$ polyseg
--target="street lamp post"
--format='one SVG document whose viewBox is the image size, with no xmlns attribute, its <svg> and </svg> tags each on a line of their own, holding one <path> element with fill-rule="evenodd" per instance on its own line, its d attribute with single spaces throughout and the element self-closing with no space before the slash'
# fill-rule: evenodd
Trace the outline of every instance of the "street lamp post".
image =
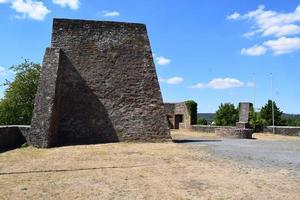
<svg viewBox="0 0 300 200">
<path fill-rule="evenodd" d="M 274 86 L 273 79 L 273 75 L 271 72 L 271 93 L 272 107 L 272 120 L 273 130 L 273 134 L 275 134 L 275 126 L 274 111 L 274 103 L 273 96 L 274 98 L 273 94 Z"/>
</svg>

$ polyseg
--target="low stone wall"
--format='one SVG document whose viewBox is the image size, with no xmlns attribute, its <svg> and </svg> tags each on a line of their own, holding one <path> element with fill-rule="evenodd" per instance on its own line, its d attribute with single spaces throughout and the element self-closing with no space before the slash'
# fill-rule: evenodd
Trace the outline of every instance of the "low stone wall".
<svg viewBox="0 0 300 200">
<path fill-rule="evenodd" d="M 231 128 L 216 128 L 215 131 L 216 135 L 220 137 L 233 138 L 240 138 L 250 139 L 252 138 L 253 130 L 254 129 L 249 129 Z"/>
<path fill-rule="evenodd" d="M 9 126 L 0 126 L 0 150 L 3 150 L 17 148 L 19 147 L 26 142 L 24 135 L 25 135 L 29 132 L 30 126 L 24 126 L 13 125 Z"/>
<path fill-rule="evenodd" d="M 300 136 L 300 127 L 296 127 L 282 126 L 275 126 L 275 134 L 278 134 L 292 136 Z M 263 132 L 267 132 L 272 133 L 273 131 L 273 126 L 266 126 L 265 128 L 264 126 Z"/>
<path fill-rule="evenodd" d="M 201 125 L 192 125 L 191 128 L 192 131 L 202 132 L 211 133 L 215 133 L 215 129 L 220 128 L 235 128 L 231 126 L 217 126 Z"/>
</svg>

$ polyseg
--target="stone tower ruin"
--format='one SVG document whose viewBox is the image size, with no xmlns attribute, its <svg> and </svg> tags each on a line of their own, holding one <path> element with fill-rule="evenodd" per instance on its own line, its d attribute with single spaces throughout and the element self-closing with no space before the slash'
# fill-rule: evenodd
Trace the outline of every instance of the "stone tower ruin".
<svg viewBox="0 0 300 200">
<path fill-rule="evenodd" d="M 144 24 L 95 21 L 60 19 L 54 19 L 52 36 L 51 47 L 46 49 L 38 87 L 30 133 L 26 137 L 28 143 L 34 146 L 45 148 L 55 146 L 74 144 L 83 144 L 125 141 L 158 141 L 170 139 L 170 135 L 163 103 L 146 28 Z"/>
</svg>

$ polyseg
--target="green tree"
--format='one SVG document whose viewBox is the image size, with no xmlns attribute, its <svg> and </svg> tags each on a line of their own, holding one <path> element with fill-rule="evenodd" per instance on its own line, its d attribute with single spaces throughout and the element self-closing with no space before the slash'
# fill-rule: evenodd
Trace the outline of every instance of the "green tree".
<svg viewBox="0 0 300 200">
<path fill-rule="evenodd" d="M 4 98 L 0 102 L 0 125 L 23 124 L 30 124 L 32 116 L 32 113 L 34 105 L 34 98 L 37 90 L 37 86 L 40 72 L 40 65 L 35 63 L 24 60 L 24 62 L 20 64 L 11 67 L 9 68 L 15 72 L 15 77 L 13 81 L 7 81 L 3 85 L 7 87 L 5 91 Z"/>
<path fill-rule="evenodd" d="M 189 101 L 185 101 L 185 103 L 189 112 L 191 119 L 191 125 L 197 124 L 197 104 L 196 102 L 192 100 L 187 100 Z"/>
<path fill-rule="evenodd" d="M 197 124 L 200 125 L 207 125 L 208 123 L 206 119 L 200 117 L 200 118 L 197 119 Z"/>
<path fill-rule="evenodd" d="M 290 126 L 300 126 L 300 117 L 294 117 L 292 118 L 285 118 L 286 122 L 287 125 Z"/>
<path fill-rule="evenodd" d="M 226 103 L 224 104 L 222 103 L 219 107 L 215 115 L 214 120 L 215 124 L 221 126 L 234 126 L 238 120 L 238 109 L 236 109 L 234 105 L 230 103 Z"/>
<path fill-rule="evenodd" d="M 260 116 L 264 123 L 264 125 L 273 125 L 272 116 L 272 100 L 268 100 L 268 102 L 262 107 L 260 112 Z M 278 108 L 275 102 L 274 103 L 274 124 L 277 125 L 284 125 L 282 120 L 281 117 L 283 112 L 280 111 L 279 106 Z"/>
</svg>

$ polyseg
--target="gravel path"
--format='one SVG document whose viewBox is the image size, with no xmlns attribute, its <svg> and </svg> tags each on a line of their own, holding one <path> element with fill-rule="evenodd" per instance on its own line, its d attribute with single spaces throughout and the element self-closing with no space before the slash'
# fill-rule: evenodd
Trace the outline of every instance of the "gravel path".
<svg viewBox="0 0 300 200">
<path fill-rule="evenodd" d="M 214 153 L 214 154 L 229 158 L 257 166 L 269 167 L 270 166 L 274 167 L 275 166 L 290 168 L 300 168 L 300 141 L 264 141 L 248 140 L 228 139 L 224 139 L 219 142 L 205 142 L 200 144 L 208 144 L 210 152 Z"/>
</svg>

